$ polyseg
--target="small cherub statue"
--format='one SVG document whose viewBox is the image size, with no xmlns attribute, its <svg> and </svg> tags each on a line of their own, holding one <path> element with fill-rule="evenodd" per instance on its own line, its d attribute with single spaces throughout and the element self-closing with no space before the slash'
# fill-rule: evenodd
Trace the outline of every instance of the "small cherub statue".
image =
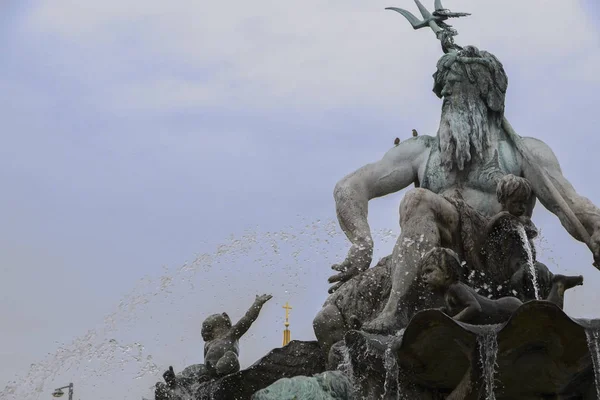
<svg viewBox="0 0 600 400">
<path fill-rule="evenodd" d="M 535 203 L 535 196 L 533 196 L 531 185 L 527 179 L 510 174 L 508 174 L 500 178 L 497 184 L 496 195 L 502 209 L 498 216 L 509 214 L 518 219 L 523 224 L 528 240 L 534 239 L 538 234 L 538 230 L 531 220 L 531 217 Z"/>
<path fill-rule="evenodd" d="M 505 322 L 519 306 L 523 304 L 517 297 L 504 297 L 497 299 L 490 299 L 479 294 L 472 288 L 458 280 L 462 273 L 461 263 L 456 253 L 450 249 L 437 247 L 426 253 L 420 261 L 420 274 L 425 284 L 432 290 L 444 295 L 446 305 L 441 310 L 455 320 L 476 325 L 493 324 Z M 583 276 L 571 277 L 554 274 L 551 293 L 546 300 L 561 306 L 565 290 L 583 284 Z"/>
<path fill-rule="evenodd" d="M 221 376 L 236 372 L 238 372 L 240 367 L 238 359 L 239 353 L 239 340 L 248 330 L 252 324 L 257 318 L 264 304 L 273 297 L 270 295 L 265 294 L 260 296 L 256 296 L 255 302 L 246 313 L 236 324 L 232 326 L 231 319 L 226 313 L 218 314 L 214 314 L 206 318 L 202 325 L 202 329 L 201 334 L 205 342 L 204 349 L 204 354 L 205 366 L 212 375 L 217 376 Z"/>
<path fill-rule="evenodd" d="M 494 282 L 477 282 L 477 278 L 470 282 L 478 287 L 483 283 L 488 283 L 488 294 L 494 297 L 498 297 L 516 294 L 522 301 L 535 298 L 533 284 L 532 269 L 540 276 L 548 275 L 547 267 L 536 261 L 536 253 L 533 241 L 539 232 L 531 220 L 531 216 L 535 204 L 535 200 L 529 180 L 510 174 L 498 178 L 496 194 L 502 210 L 489 220 L 486 226 L 481 245 L 481 267 L 490 272 L 491 277 L 482 277 L 486 280 L 494 279 Z M 544 284 L 544 295 L 548 295 L 552 279 L 537 283 Z"/>
<path fill-rule="evenodd" d="M 176 375 L 172 366 L 163 375 L 166 385 L 159 382 L 156 386 L 156 399 L 168 399 L 168 392 L 185 388 L 196 383 L 220 377 L 240 371 L 239 357 L 239 339 L 246 333 L 258 316 L 264 304 L 271 299 L 271 295 L 257 295 L 253 304 L 243 317 L 233 326 L 228 313 L 214 314 L 209 316 L 203 321 L 201 333 L 202 337 L 205 342 L 204 349 L 204 364 L 199 364 L 186 368 L 182 374 Z"/>
</svg>

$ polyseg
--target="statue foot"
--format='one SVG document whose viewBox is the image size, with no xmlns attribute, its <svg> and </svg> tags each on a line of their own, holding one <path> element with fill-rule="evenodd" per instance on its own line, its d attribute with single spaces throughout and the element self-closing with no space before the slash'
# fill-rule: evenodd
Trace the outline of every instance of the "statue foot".
<svg viewBox="0 0 600 400">
<path fill-rule="evenodd" d="M 558 284 L 562 286 L 564 290 L 566 290 L 572 288 L 576 286 L 583 285 L 583 276 L 572 276 L 558 275 L 554 275 L 553 280 L 553 284 Z"/>
<path fill-rule="evenodd" d="M 370 333 L 385 334 L 392 334 L 397 326 L 397 320 L 395 315 L 382 312 L 378 317 L 362 326 L 362 330 Z"/>
</svg>

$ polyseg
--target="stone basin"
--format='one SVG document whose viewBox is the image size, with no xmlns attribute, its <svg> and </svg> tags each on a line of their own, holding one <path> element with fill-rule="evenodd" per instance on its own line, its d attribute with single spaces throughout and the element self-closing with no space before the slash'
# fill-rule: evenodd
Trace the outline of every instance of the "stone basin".
<svg viewBox="0 0 600 400">
<path fill-rule="evenodd" d="M 530 301 L 519 307 L 506 323 L 496 325 L 478 326 L 458 322 L 437 310 L 423 310 L 413 317 L 405 330 L 401 340 L 394 337 L 381 337 L 357 331 L 348 332 L 345 339 L 354 363 L 371 364 L 369 368 L 355 368 L 355 374 L 361 375 L 358 380 L 364 387 L 363 393 L 372 392 L 374 388 L 383 384 L 385 379 L 382 375 L 385 348 L 390 347 L 397 358 L 401 377 L 405 381 L 431 392 L 450 393 L 460 382 L 468 371 L 472 358 L 478 366 L 482 355 L 479 339 L 488 334 L 495 334 L 497 338 L 495 385 L 494 391 L 497 399 L 542 399 L 546 398 L 575 399 L 596 399 L 592 361 L 587 342 L 586 329 L 600 329 L 600 320 L 572 319 L 553 303 L 542 301 Z M 485 379 L 480 375 L 477 379 L 481 385 Z"/>
</svg>

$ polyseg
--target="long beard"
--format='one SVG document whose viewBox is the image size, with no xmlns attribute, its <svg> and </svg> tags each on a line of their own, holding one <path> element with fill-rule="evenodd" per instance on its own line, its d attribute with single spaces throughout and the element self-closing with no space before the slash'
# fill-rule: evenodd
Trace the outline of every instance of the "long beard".
<svg viewBox="0 0 600 400">
<path fill-rule="evenodd" d="M 469 94 L 459 98 L 454 98 L 444 101 L 441 120 L 438 132 L 442 165 L 446 170 L 451 170 L 456 166 L 459 170 L 463 170 L 466 164 L 470 162 L 474 157 L 483 156 L 483 152 L 489 147 L 488 122 L 488 109 L 484 102 L 477 96 Z"/>
</svg>

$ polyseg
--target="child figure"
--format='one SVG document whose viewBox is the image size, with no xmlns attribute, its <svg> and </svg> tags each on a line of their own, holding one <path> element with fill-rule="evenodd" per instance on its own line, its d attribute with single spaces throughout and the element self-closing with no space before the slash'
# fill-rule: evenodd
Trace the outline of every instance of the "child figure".
<svg viewBox="0 0 600 400">
<path fill-rule="evenodd" d="M 170 393 L 181 392 L 187 393 L 189 387 L 194 384 L 234 373 L 240 371 L 239 357 L 239 339 L 246 333 L 258 316 L 263 306 L 273 296 L 265 294 L 260 296 L 257 295 L 253 304 L 243 317 L 233 326 L 230 317 L 225 313 L 211 315 L 203 321 L 201 333 L 202 337 L 205 342 L 204 349 L 204 364 L 199 364 L 188 367 L 180 374 L 176 375 L 172 366 L 163 375 L 166 385 L 159 382 L 156 386 L 155 396 L 156 400 L 170 399 Z"/>
<path fill-rule="evenodd" d="M 545 265 L 536 261 L 536 254 L 533 240 L 539 232 L 531 220 L 531 216 L 535 202 L 530 183 L 526 179 L 509 174 L 504 176 L 498 180 L 496 194 L 502 210 L 488 221 L 483 237 L 481 256 L 481 268 L 489 272 L 488 276 L 472 279 L 474 286 L 479 287 L 488 282 L 488 294 L 493 297 L 509 296 L 516 295 L 523 300 L 535 299 L 536 288 L 539 296 L 544 297 L 548 295 L 551 285 L 552 275 Z M 534 289 L 534 280 L 537 285 Z"/>
<path fill-rule="evenodd" d="M 216 376 L 222 376 L 239 371 L 240 367 L 238 359 L 239 353 L 239 340 L 248 330 L 252 324 L 257 318 L 263 305 L 273 296 L 264 294 L 266 295 L 257 296 L 254 303 L 247 312 L 233 327 L 230 318 L 226 313 L 210 315 L 203 323 L 201 334 L 205 342 L 204 351 L 205 366 L 211 375 Z"/>
<path fill-rule="evenodd" d="M 519 306 L 523 304 L 517 297 L 504 297 L 494 300 L 478 294 L 474 289 L 459 281 L 462 271 L 462 266 L 455 252 L 449 249 L 436 247 L 425 254 L 420 263 L 420 274 L 425 284 L 432 290 L 444 295 L 445 305 L 441 310 L 455 320 L 476 325 L 493 324 L 505 322 Z M 565 290 L 583 283 L 583 276 L 573 277 L 554 275 L 550 293 L 546 300 L 554 303 L 562 308 L 562 304 Z"/>
<path fill-rule="evenodd" d="M 492 220 L 509 214 L 518 219 L 524 227 L 529 240 L 534 239 L 538 234 L 538 230 L 530 219 L 535 205 L 535 196 L 533 196 L 531 186 L 527 179 L 508 174 L 498 180 L 496 192 L 497 199 L 502 208 L 500 213 L 495 216 Z"/>
</svg>

